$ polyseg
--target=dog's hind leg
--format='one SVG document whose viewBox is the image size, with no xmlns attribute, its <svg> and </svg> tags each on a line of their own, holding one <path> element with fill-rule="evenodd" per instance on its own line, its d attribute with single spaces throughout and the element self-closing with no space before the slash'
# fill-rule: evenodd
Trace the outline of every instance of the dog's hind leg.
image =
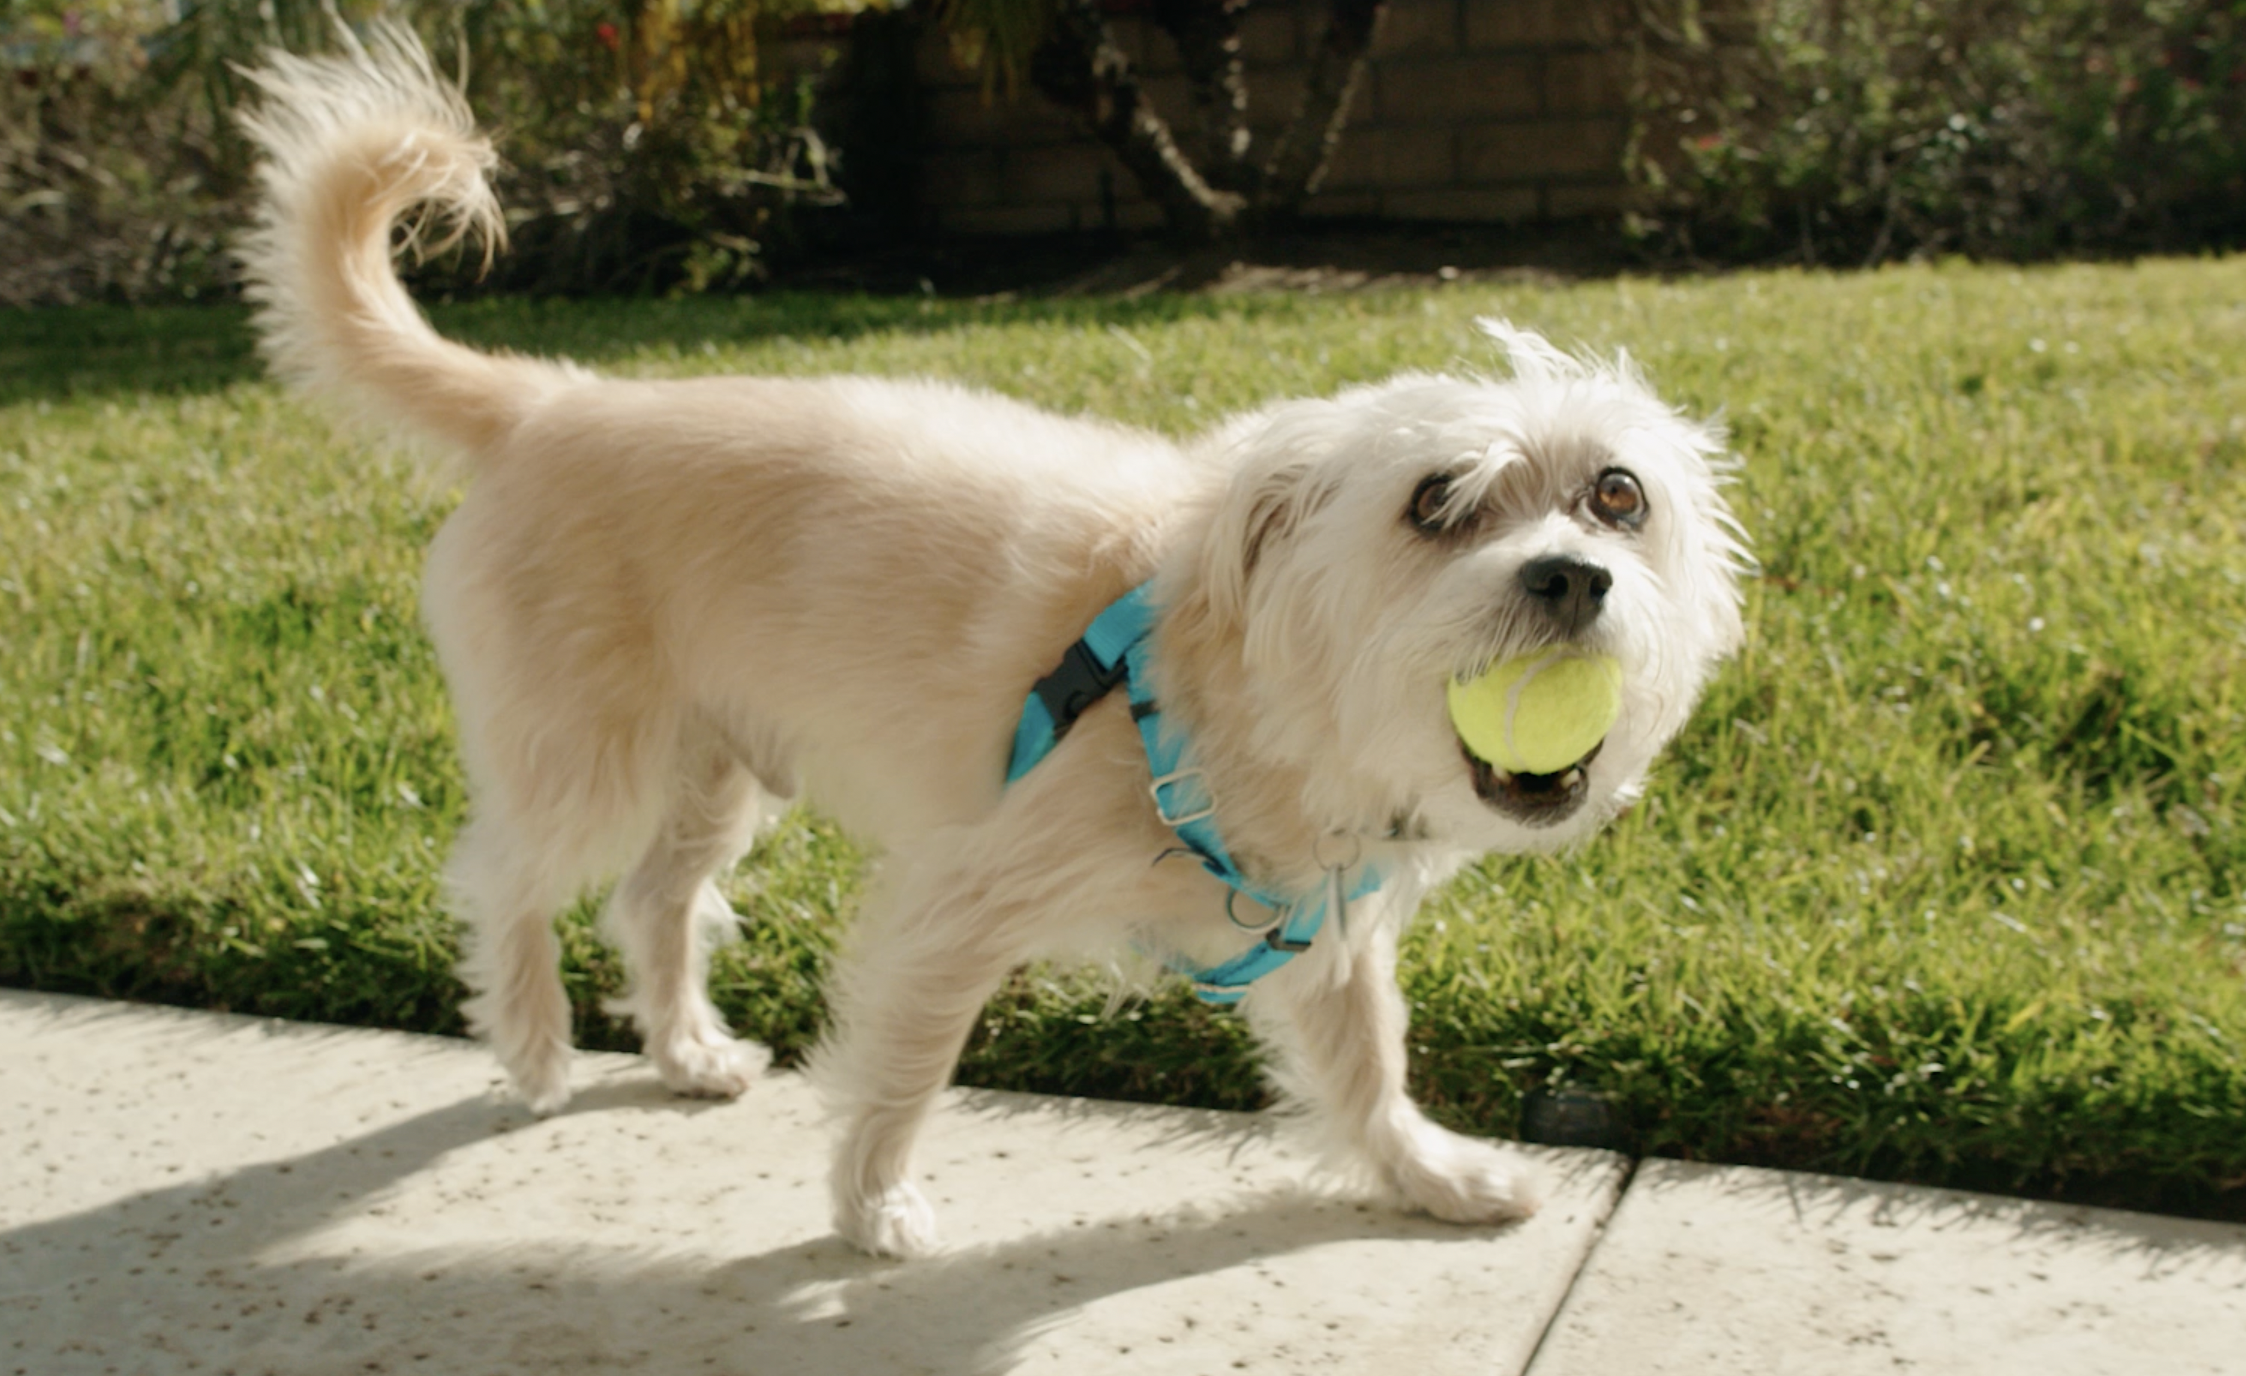
<svg viewBox="0 0 2246 1376">
<path fill-rule="evenodd" d="M 712 879 L 744 854 L 760 828 L 778 814 L 784 802 L 766 789 L 725 740 L 707 728 L 688 726 L 666 810 L 652 843 L 610 897 L 602 922 L 604 933 L 623 951 L 629 983 L 626 993 L 608 1002 L 609 1012 L 633 1018 L 665 1084 L 681 1094 L 727 1098 L 742 1093 L 770 1061 L 762 1046 L 735 1039 L 707 995 L 706 982 L 710 951 L 731 933 L 738 920 Z"/>
<path fill-rule="evenodd" d="M 1363 947 L 1348 953 L 1314 947 L 1315 957 L 1299 959 L 1255 985 L 1246 1002 L 1254 1027 L 1275 1056 L 1274 1077 L 1286 1095 L 1307 1110 L 1322 1133 L 1331 1162 L 1352 1174 L 1369 1174 L 1384 1193 L 1405 1205 L 1454 1223 L 1497 1223 L 1525 1217 L 1537 1207 L 1536 1192 L 1522 1164 L 1492 1143 L 1456 1134 L 1428 1120 L 1408 1095 L 1406 1083 L 1407 1008 L 1395 981 L 1396 921 L 1376 919 L 1361 925 Z"/>
<path fill-rule="evenodd" d="M 432 556 L 431 619 L 458 703 L 461 746 L 470 784 L 471 814 L 446 870 L 451 906 L 463 925 L 464 952 L 459 969 L 472 994 L 463 1009 L 472 1031 L 489 1040 L 521 1096 L 539 1113 L 553 1112 L 567 1102 L 571 1009 L 560 975 L 555 916 L 581 893 L 617 874 L 656 832 L 679 741 L 677 716 L 618 692 L 598 693 L 603 684 L 574 665 L 504 658 L 505 637 L 487 632 L 473 657 L 460 648 L 479 628 L 457 591 L 465 579 L 436 577 L 449 566 Z M 459 545 L 450 526 L 439 541 L 438 556 Z"/>
<path fill-rule="evenodd" d="M 472 1031 L 488 1040 L 519 1093 L 536 1113 L 552 1113 L 568 1101 L 571 1011 L 560 973 L 560 946 L 553 925 L 556 914 L 582 886 L 583 876 L 539 861 L 539 848 L 524 842 L 517 827 L 497 812 L 479 811 L 456 840 L 446 875 L 453 911 L 462 924 L 465 949 L 459 971 L 473 993 L 462 1009 Z"/>
</svg>

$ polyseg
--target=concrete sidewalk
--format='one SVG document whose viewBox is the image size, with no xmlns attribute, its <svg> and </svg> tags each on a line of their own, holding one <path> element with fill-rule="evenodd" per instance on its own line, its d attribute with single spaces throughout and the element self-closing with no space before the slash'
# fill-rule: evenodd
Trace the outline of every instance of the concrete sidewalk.
<svg viewBox="0 0 2246 1376">
<path fill-rule="evenodd" d="M 779 1075 L 727 1105 L 670 1099 L 636 1057 L 581 1057 L 579 1096 L 562 1116 L 538 1121 L 504 1100 L 484 1050 L 462 1042 L 0 991 L 0 1373 L 650 1372 L 654 1373 L 1289 1372 L 1446 1373 L 1835 1372 L 2246 1372 L 2246 1228 L 1770 1172 L 1624 1160 L 1606 1153 L 1523 1148 L 1545 1171 L 1550 1202 L 1530 1223 L 1502 1231 L 1458 1230 L 1300 1189 L 1303 1159 L 1254 1117 L 960 1090 L 945 1100 L 923 1160 L 951 1250 L 936 1261 L 888 1265 L 856 1256 L 828 1233 L 822 1184 L 826 1139 L 802 1083 Z"/>
</svg>

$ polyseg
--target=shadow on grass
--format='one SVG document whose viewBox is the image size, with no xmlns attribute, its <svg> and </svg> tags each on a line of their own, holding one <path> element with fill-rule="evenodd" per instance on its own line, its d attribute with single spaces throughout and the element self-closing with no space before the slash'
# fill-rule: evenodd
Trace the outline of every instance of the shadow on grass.
<svg viewBox="0 0 2246 1376">
<path fill-rule="evenodd" d="M 569 299 L 493 297 L 429 308 L 441 333 L 480 349 L 501 349 L 598 365 L 645 351 L 743 345 L 789 337 L 829 343 L 882 334 L 928 335 L 966 329 L 1029 325 L 1123 327 L 1183 320 L 1293 313 L 1299 308 L 1283 296 L 1200 296 L 1157 292 L 1133 297 L 980 300 L 777 292 L 735 297 Z M 130 394 L 204 394 L 265 377 L 244 305 L 201 306 L 74 306 L 0 312 L 0 405 L 112 398 Z"/>
<path fill-rule="evenodd" d="M 201 393 L 219 390 L 260 375 L 245 310 L 237 306 L 125 307 L 119 306 L 74 306 L 0 312 L 0 405 L 106 397 L 131 393 Z"/>
</svg>

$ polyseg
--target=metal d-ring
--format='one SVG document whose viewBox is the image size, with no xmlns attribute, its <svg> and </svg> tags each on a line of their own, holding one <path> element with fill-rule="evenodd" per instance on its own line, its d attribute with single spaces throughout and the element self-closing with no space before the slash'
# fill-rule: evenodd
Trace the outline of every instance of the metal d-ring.
<svg viewBox="0 0 2246 1376">
<path fill-rule="evenodd" d="M 1313 841 L 1313 860 L 1320 870 L 1329 872 L 1349 870 L 1356 867 L 1363 858 L 1363 840 L 1356 834 L 1336 831 L 1322 834 Z M 1323 851 L 1328 840 L 1342 839 L 1350 842 L 1352 848 L 1348 859 L 1337 865 L 1326 860 Z"/>
<path fill-rule="evenodd" d="M 1243 923 L 1237 916 L 1234 910 L 1234 905 L 1241 891 L 1228 885 L 1225 906 L 1225 914 L 1229 922 L 1239 930 L 1252 933 L 1264 932 L 1284 921 L 1287 915 L 1284 910 L 1278 911 L 1271 920 L 1258 924 Z M 1267 906 L 1259 902 L 1257 906 Z"/>
</svg>

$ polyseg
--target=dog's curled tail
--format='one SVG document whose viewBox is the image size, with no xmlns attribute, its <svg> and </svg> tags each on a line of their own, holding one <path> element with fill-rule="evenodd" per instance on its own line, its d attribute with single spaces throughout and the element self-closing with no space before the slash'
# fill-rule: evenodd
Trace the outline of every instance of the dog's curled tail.
<svg viewBox="0 0 2246 1376">
<path fill-rule="evenodd" d="M 240 118 L 260 153 L 260 199 L 255 226 L 239 246 L 263 351 L 277 374 L 305 389 L 331 395 L 374 417 L 400 420 L 470 454 L 485 452 L 544 394 L 571 377 L 565 366 L 478 352 L 440 338 L 415 306 L 392 267 L 394 228 L 416 210 L 402 247 L 442 249 L 475 232 L 489 249 L 504 241 L 504 222 L 485 175 L 497 160 L 458 90 L 435 74 L 419 41 L 401 26 L 380 22 L 362 42 L 343 30 L 343 57 L 302 57 L 274 51 L 249 77 L 264 93 L 258 108 Z M 439 238 L 423 244 L 433 225 Z"/>
</svg>

